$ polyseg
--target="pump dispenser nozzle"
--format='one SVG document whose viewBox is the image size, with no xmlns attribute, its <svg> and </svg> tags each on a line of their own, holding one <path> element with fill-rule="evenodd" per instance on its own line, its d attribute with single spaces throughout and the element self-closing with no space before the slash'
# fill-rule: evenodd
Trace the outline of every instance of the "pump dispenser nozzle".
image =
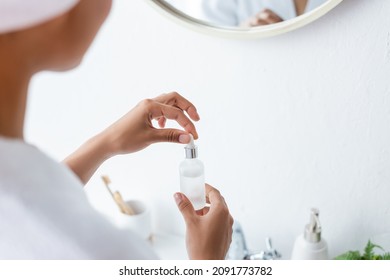
<svg viewBox="0 0 390 280">
<path fill-rule="evenodd" d="M 321 239 L 321 225 L 319 219 L 319 210 L 315 208 L 312 208 L 311 211 L 310 219 L 310 223 L 305 226 L 304 238 L 309 242 L 314 243 L 318 243 Z"/>
<path fill-rule="evenodd" d="M 292 255 L 292 259 L 299 260 L 325 260 L 329 259 L 328 246 L 326 240 L 321 236 L 322 228 L 319 219 L 319 210 L 316 208 L 312 208 L 310 211 L 310 222 L 306 225 L 304 229 L 304 233 L 298 236 L 294 244 Z"/>
<path fill-rule="evenodd" d="M 320 213 L 317 208 L 311 208 L 310 211 L 310 221 L 305 227 L 303 234 L 299 235 L 295 241 L 294 246 L 291 257 L 294 260 L 329 260 L 328 245 L 325 239 L 321 235 L 322 228 L 321 227 L 320 220 L 318 217 Z"/>
</svg>

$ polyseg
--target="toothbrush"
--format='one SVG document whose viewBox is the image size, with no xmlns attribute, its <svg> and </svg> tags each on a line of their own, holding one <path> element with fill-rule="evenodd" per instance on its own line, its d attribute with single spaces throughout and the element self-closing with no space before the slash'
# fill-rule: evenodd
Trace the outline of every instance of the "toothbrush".
<svg viewBox="0 0 390 280">
<path fill-rule="evenodd" d="M 112 192 L 111 188 L 110 187 L 111 181 L 109 177 L 105 175 L 101 177 L 107 189 L 113 198 L 120 210 L 123 214 L 131 215 L 135 215 L 135 213 L 133 209 L 127 204 L 126 204 L 121 195 L 119 192 L 119 191 Z"/>
</svg>

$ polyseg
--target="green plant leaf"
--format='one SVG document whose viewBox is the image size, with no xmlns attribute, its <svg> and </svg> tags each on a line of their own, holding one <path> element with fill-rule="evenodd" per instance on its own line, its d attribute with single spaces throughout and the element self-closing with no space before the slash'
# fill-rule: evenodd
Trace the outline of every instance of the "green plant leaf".
<svg viewBox="0 0 390 280">
<path fill-rule="evenodd" d="M 374 253 L 374 249 L 377 248 L 382 250 L 383 251 L 384 251 L 382 247 L 373 243 L 369 240 L 364 250 L 363 260 L 374 260 L 376 259 Z"/>
<path fill-rule="evenodd" d="M 386 253 L 382 256 L 383 261 L 384 260 L 390 260 L 390 252 L 388 252 Z"/>
<path fill-rule="evenodd" d="M 369 240 L 364 250 L 364 254 L 363 255 L 358 251 L 349 251 L 343 254 L 336 257 L 335 260 L 390 260 L 390 252 L 386 252 L 381 255 L 375 254 L 374 251 L 375 248 L 379 249 L 384 252 L 385 250 L 380 246 L 373 243 Z"/>
<path fill-rule="evenodd" d="M 335 260 L 361 260 L 362 258 L 362 257 L 359 251 L 349 251 L 345 253 L 336 257 Z"/>
</svg>

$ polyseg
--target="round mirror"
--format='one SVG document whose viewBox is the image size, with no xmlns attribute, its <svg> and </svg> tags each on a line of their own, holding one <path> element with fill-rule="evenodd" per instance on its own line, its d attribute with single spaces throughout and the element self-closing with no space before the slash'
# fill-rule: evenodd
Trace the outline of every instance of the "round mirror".
<svg viewBox="0 0 390 280">
<path fill-rule="evenodd" d="M 187 26 L 192 29 L 210 34 L 228 37 L 244 38 L 267 37 L 278 35 L 301 27 L 321 17 L 338 5 L 342 0 L 151 0 L 150 3 L 172 19 Z"/>
</svg>

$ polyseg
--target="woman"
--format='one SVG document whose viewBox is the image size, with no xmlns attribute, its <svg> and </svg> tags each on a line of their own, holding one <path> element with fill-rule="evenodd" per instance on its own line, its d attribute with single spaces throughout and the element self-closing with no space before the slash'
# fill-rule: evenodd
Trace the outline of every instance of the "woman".
<svg viewBox="0 0 390 280">
<path fill-rule="evenodd" d="M 88 203 L 82 187 L 104 161 L 116 155 L 137 152 L 156 142 L 189 143 L 189 134 L 199 137 L 192 121 L 199 121 L 199 116 L 194 105 L 176 93 L 166 94 L 153 99 L 143 101 L 121 119 L 83 145 L 62 164 L 56 163 L 36 148 L 26 143 L 23 138 L 24 119 L 30 79 L 37 73 L 45 70 L 66 71 L 78 65 L 110 11 L 112 0 L 0 0 L 0 259 L 155 259 L 156 256 L 149 246 L 131 233 L 121 231 L 115 228 L 97 213 Z M 182 193 L 176 193 L 174 197 L 187 225 L 187 248 L 190 259 L 223 259 L 231 242 L 231 229 L 233 221 L 226 204 L 219 191 L 210 186 L 206 186 L 207 197 L 211 205 L 201 213 L 196 213 L 188 199 Z M 164 129 L 166 119 L 176 120 L 185 130 Z M 161 130 L 152 126 L 152 119 L 158 120 Z"/>
</svg>

